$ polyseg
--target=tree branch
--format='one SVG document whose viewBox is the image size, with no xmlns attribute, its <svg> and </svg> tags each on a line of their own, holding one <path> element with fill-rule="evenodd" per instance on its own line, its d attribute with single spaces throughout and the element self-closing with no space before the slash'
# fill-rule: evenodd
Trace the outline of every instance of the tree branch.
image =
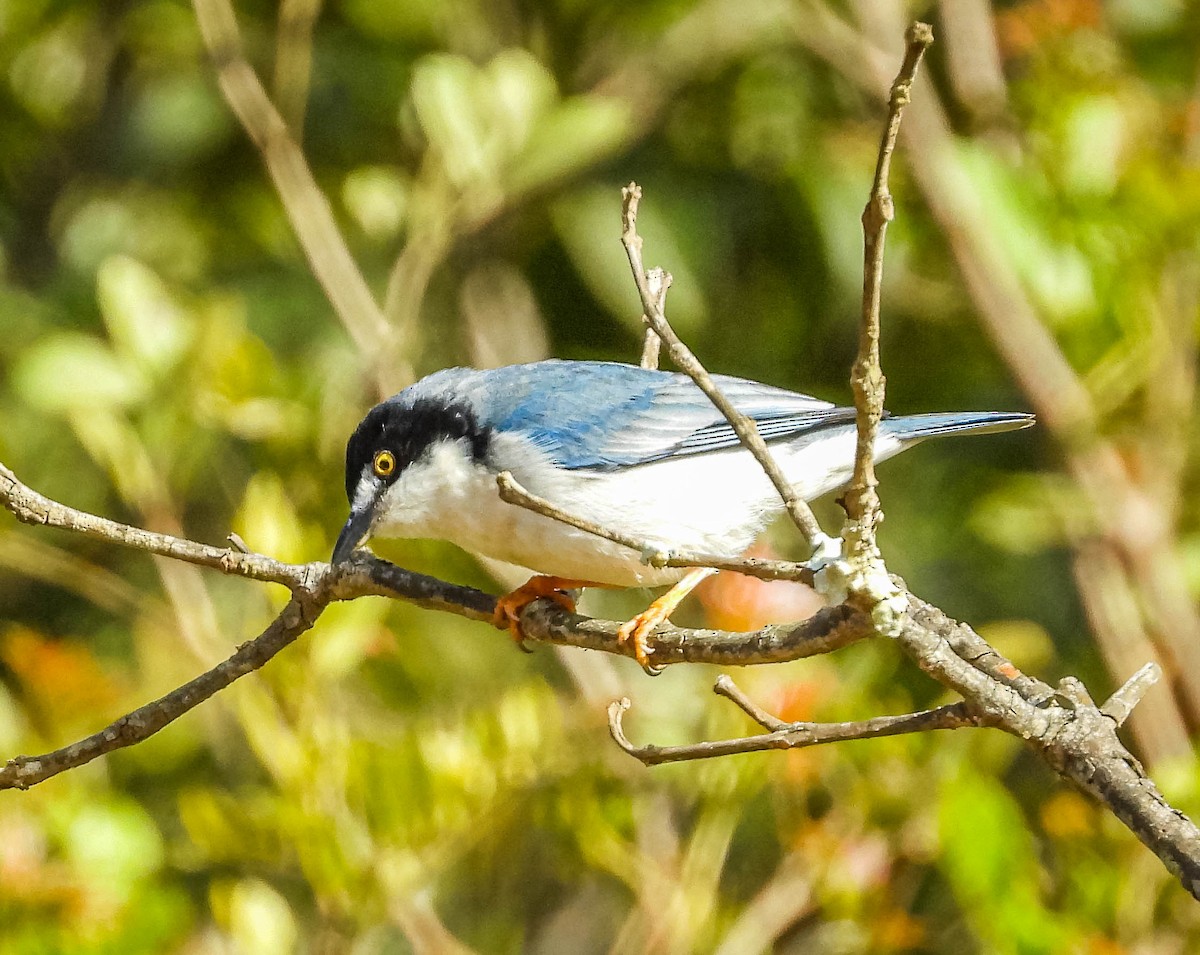
<svg viewBox="0 0 1200 955">
<path fill-rule="evenodd" d="M 686 761 L 755 752 L 802 748 L 827 743 L 983 725 L 967 703 L 960 702 L 924 711 L 896 716 L 886 716 L 842 723 L 783 722 L 765 713 L 743 695 L 728 677 L 722 675 L 714 687 L 714 692 L 733 701 L 769 732 L 755 736 L 673 746 L 633 745 L 625 735 L 622 720 L 631 705 L 627 697 L 609 705 L 608 712 L 610 734 L 620 748 L 647 766 L 670 762 Z"/>
<path fill-rule="evenodd" d="M 133 527 L 63 505 L 29 488 L 0 462 L 0 504 L 22 522 L 67 530 L 150 553 L 203 566 L 225 574 L 287 586 L 293 597 L 276 619 L 258 636 L 241 646 L 231 657 L 163 697 L 132 711 L 97 733 L 55 751 L 37 756 L 17 756 L 0 769 L 0 788 L 26 788 L 104 754 L 143 741 L 242 676 L 260 667 L 311 627 L 330 602 L 373 596 L 401 599 L 422 607 L 490 623 L 496 602 L 492 595 L 413 572 L 362 552 L 337 568 L 323 562 L 287 564 L 261 554 L 219 547 Z M 744 633 L 663 626 L 655 634 L 656 662 L 664 665 L 693 662 L 727 665 L 751 665 L 781 662 L 829 652 L 869 635 L 868 618 L 848 607 L 834 607 L 800 623 L 772 625 Z M 521 622 L 528 639 L 631 656 L 632 649 L 618 640 L 619 621 L 598 620 L 567 612 L 545 600 L 527 607 Z"/>
<path fill-rule="evenodd" d="M 877 591 L 854 590 L 859 600 L 823 610 L 808 621 L 739 634 L 708 630 L 660 629 L 655 636 L 656 663 L 705 662 L 732 665 L 779 662 L 827 651 L 884 630 L 924 671 L 965 698 L 961 702 L 927 712 L 841 724 L 785 724 L 758 708 L 727 679 L 716 688 L 769 731 L 757 737 L 672 748 L 634 747 L 621 732 L 622 703 L 613 712 L 614 736 L 625 750 L 649 762 L 740 752 L 965 725 L 993 726 L 1026 740 L 1053 769 L 1105 804 L 1179 877 L 1187 890 L 1200 898 L 1200 830 L 1167 803 L 1117 737 L 1117 728 L 1158 675 L 1152 667 L 1141 671 L 1099 708 L 1080 683 L 1069 678 L 1056 689 L 1020 672 L 970 629 L 904 592 L 904 607 L 881 623 Z M 80 742 L 40 757 L 17 757 L 0 770 L 0 787 L 26 787 L 102 754 L 145 739 L 222 688 L 261 665 L 309 628 L 330 602 L 374 595 L 391 597 L 480 620 L 490 619 L 496 601 L 490 595 L 413 573 L 364 554 L 337 568 L 321 562 L 291 566 L 264 556 L 153 533 L 71 509 L 32 491 L 0 464 L 0 502 L 23 522 L 62 528 L 235 575 L 288 586 L 293 600 L 265 631 L 208 672 Z M 793 517 L 814 545 L 825 538 L 806 506 L 792 496 L 755 429 L 722 397 L 709 376 L 672 331 L 648 283 L 635 226 L 639 188 L 633 184 L 625 192 L 623 236 L 649 327 L 666 342 L 672 357 L 712 399 L 779 487 Z M 531 639 L 632 655 L 617 639 L 618 624 L 567 613 L 542 601 L 525 610 L 522 629 Z M 194 0 L 225 87 L 252 82 L 246 107 L 262 108 L 265 96 L 239 50 L 231 11 L 226 0 Z M 245 123 L 284 147 L 283 160 L 300 152 L 272 110 Z M 876 331 L 864 333 L 881 390 Z M 869 268 L 881 268 L 881 240 L 865 255 Z M 874 295 L 876 323 L 878 277 L 864 281 L 865 300 Z M 922 42 L 917 29 L 910 31 L 911 72 L 917 68 L 911 44 Z M 861 377 L 869 391 L 874 375 L 869 367 Z M 896 584 L 886 579 L 890 594 L 900 594 Z M 865 415 L 870 430 L 870 394 Z"/>
<path fill-rule="evenodd" d="M 390 327 L 347 247 L 326 197 L 321 191 L 294 136 L 245 57 L 233 7 L 228 0 L 192 0 L 205 45 L 214 64 L 220 88 L 230 108 L 258 150 L 311 269 L 349 335 L 363 356 L 378 356 L 381 343 L 390 340 Z"/>
<path fill-rule="evenodd" d="M 16 756 L 0 768 L 0 789 L 26 789 L 62 772 L 82 765 L 102 755 L 143 741 L 241 677 L 260 668 L 313 625 L 326 604 L 319 601 L 293 598 L 279 615 L 259 636 L 244 644 L 225 661 L 162 697 L 123 716 L 102 730 L 70 745 L 39 756 Z"/>
<path fill-rule="evenodd" d="M 887 122 L 880 146 L 871 193 L 862 215 L 864 238 L 864 282 L 858 353 L 850 378 L 855 399 L 857 436 L 854 473 L 845 498 L 848 526 L 854 524 L 854 531 L 845 535 L 853 555 L 875 553 L 875 528 L 882 518 L 873 461 L 875 440 L 883 411 L 886 380 L 881 369 L 879 345 L 880 335 L 880 310 L 886 230 L 895 213 L 888 183 L 891 160 L 897 142 L 903 110 L 909 101 L 913 82 L 922 57 L 933 41 L 932 27 L 915 21 L 907 31 L 905 59 L 891 89 Z"/>
<path fill-rule="evenodd" d="M 665 551 L 631 535 L 605 527 L 597 523 L 567 512 L 547 500 L 528 491 L 506 470 L 497 475 L 497 486 L 502 500 L 626 547 L 640 554 L 645 563 L 656 568 L 679 568 L 704 567 L 731 571 L 769 581 L 782 580 L 800 581 L 811 584 L 813 577 L 812 569 L 803 564 L 787 561 L 753 558 L 726 557 L 712 554 L 673 550 Z"/>
<path fill-rule="evenodd" d="M 843 586 L 851 603 L 870 616 L 873 632 L 888 634 L 923 671 L 964 698 L 963 702 L 929 712 L 843 724 L 785 724 L 760 710 L 730 683 L 718 683 L 717 691 L 732 700 L 770 732 L 760 736 L 675 747 L 633 746 L 624 735 L 620 719 L 629 705 L 626 699 L 609 706 L 610 731 L 620 747 L 646 764 L 816 744 L 825 741 L 965 725 L 993 726 L 1027 741 L 1053 769 L 1104 803 L 1152 850 L 1192 895 L 1200 899 L 1200 831 L 1187 817 L 1170 807 L 1116 735 L 1116 730 L 1159 674 L 1154 666 L 1144 667 L 1102 707 L 1097 707 L 1078 680 L 1066 678 L 1057 689 L 1024 674 L 970 629 L 916 598 L 887 574 L 875 544 L 874 529 L 881 517 L 875 489 L 872 448 L 881 412 L 884 381 L 879 360 L 879 308 L 885 229 L 892 214 L 887 175 L 904 106 L 920 59 L 933 38 L 929 27 L 914 23 L 907 33 L 907 56 L 893 86 L 887 127 L 882 140 L 874 185 L 864 215 L 864 300 L 859 353 L 853 373 L 858 427 L 854 480 L 847 501 L 846 537 L 851 541 L 851 561 L 834 561 L 817 572 L 819 585 L 829 573 L 846 574 Z M 641 191 L 633 184 L 625 192 L 626 245 L 649 322 L 666 320 L 651 308 L 641 264 L 640 241 L 631 225 Z"/>
<path fill-rule="evenodd" d="M 727 420 L 743 444 L 759 463 L 780 495 L 790 516 L 811 547 L 816 550 L 826 538 L 810 508 L 796 493 L 771 455 L 753 420 L 736 409 L 717 387 L 701 363 L 670 326 L 649 284 L 642 256 L 643 241 L 636 229 L 636 218 L 643 190 L 636 182 L 623 188 L 622 239 L 641 300 L 645 322 L 665 345 L 673 362 L 696 383 Z"/>
</svg>

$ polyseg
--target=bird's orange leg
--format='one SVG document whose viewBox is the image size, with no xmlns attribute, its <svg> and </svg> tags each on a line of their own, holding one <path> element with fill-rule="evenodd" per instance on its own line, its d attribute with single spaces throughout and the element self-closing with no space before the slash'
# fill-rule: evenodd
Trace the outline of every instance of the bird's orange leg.
<svg viewBox="0 0 1200 955">
<path fill-rule="evenodd" d="M 666 621 L 686 596 L 703 580 L 717 571 L 711 568 L 694 568 L 669 590 L 650 604 L 648 608 L 622 625 L 618 632 L 618 640 L 622 645 L 632 641 L 635 659 L 649 674 L 657 673 L 650 663 L 649 655 L 654 651 L 647 646 L 647 639 L 658 625 Z"/>
<path fill-rule="evenodd" d="M 566 591 L 590 587 L 606 586 L 595 582 L 558 577 L 538 575 L 533 577 L 522 586 L 497 599 L 492 622 L 499 629 L 507 629 L 518 646 L 524 649 L 524 635 L 521 629 L 520 618 L 523 611 L 530 603 L 543 598 L 549 599 L 570 612 L 575 612 L 575 601 Z"/>
</svg>

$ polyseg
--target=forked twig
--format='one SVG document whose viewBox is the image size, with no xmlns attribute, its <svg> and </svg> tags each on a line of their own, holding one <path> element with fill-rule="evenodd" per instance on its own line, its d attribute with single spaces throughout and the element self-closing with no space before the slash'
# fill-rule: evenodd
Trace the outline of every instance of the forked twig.
<svg viewBox="0 0 1200 955">
<path fill-rule="evenodd" d="M 637 211 L 643 193 L 638 183 L 630 183 L 622 192 L 622 239 L 641 300 L 645 322 L 666 346 L 672 361 L 693 380 L 727 420 L 742 443 L 758 462 L 775 487 L 792 519 L 814 551 L 827 539 L 806 502 L 798 496 L 772 456 L 751 418 L 739 412 L 719 389 L 701 363 L 673 330 L 650 287 L 642 256 L 642 239 L 636 228 Z"/>
<path fill-rule="evenodd" d="M 756 752 L 802 748 L 828 743 L 984 725 L 964 701 L 929 710 L 896 716 L 888 716 L 838 723 L 784 722 L 768 714 L 747 698 L 727 676 L 721 675 L 714 687 L 714 692 L 731 700 L 769 732 L 760 735 L 673 746 L 635 745 L 628 740 L 623 727 L 623 715 L 632 707 L 627 697 L 609 705 L 608 712 L 610 734 L 621 749 L 646 765 L 685 761 Z"/>
<path fill-rule="evenodd" d="M 640 554 L 647 565 L 657 568 L 705 567 L 736 572 L 768 581 L 781 580 L 800 581 L 811 584 L 813 575 L 811 569 L 800 563 L 759 558 L 740 558 L 686 551 L 662 550 L 651 543 L 570 513 L 524 488 L 507 470 L 496 476 L 499 496 L 507 503 L 516 505 L 628 548 Z"/>
<path fill-rule="evenodd" d="M 610 729 L 619 746 L 645 763 L 699 758 L 898 732 L 963 725 L 992 725 L 1029 742 L 1051 767 L 1105 804 L 1163 861 L 1192 895 L 1200 898 L 1200 831 L 1191 821 L 1170 807 L 1114 732 L 1157 675 L 1155 667 L 1143 668 L 1102 707 L 1097 707 L 1078 680 L 1064 679 L 1057 691 L 1020 671 L 965 625 L 956 623 L 898 587 L 879 558 L 874 531 L 881 517 L 873 472 L 873 443 L 882 409 L 884 379 L 879 364 L 879 296 L 884 232 L 893 212 L 886 179 L 901 116 L 920 59 L 933 38 L 929 26 L 915 23 L 908 32 L 905 61 L 894 85 L 871 197 L 863 216 L 865 233 L 863 323 L 853 378 L 856 399 L 858 439 L 845 535 L 850 541 L 851 559 L 823 568 L 846 574 L 849 601 L 871 615 L 874 632 L 889 634 L 923 671 L 964 697 L 964 702 L 924 713 L 846 724 L 785 724 L 760 710 L 729 683 L 717 688 L 769 731 L 761 736 L 676 747 L 634 746 L 625 736 L 620 721 L 629 704 L 624 700 L 610 705 Z M 650 325 L 660 332 L 646 293 L 638 238 L 632 224 L 641 190 L 632 184 L 625 192 L 625 240 Z M 726 415 L 736 429 L 737 415 Z"/>
</svg>

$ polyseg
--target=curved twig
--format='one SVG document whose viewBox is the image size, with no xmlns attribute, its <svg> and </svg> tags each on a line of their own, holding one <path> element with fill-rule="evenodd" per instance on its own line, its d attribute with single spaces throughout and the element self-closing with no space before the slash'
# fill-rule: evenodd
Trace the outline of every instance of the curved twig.
<svg viewBox="0 0 1200 955">
<path fill-rule="evenodd" d="M 742 695 L 727 677 L 721 677 L 713 691 L 732 700 L 756 720 L 769 729 L 767 733 L 754 736 L 672 746 L 645 745 L 637 746 L 630 742 L 624 732 L 622 719 L 632 704 L 626 697 L 609 705 L 608 712 L 610 734 L 620 748 L 646 765 L 702 759 L 755 752 L 801 748 L 827 743 L 983 725 L 967 703 L 961 701 L 930 710 L 895 716 L 885 716 L 856 721 L 833 723 L 798 722 L 785 723 L 764 713 Z"/>
</svg>

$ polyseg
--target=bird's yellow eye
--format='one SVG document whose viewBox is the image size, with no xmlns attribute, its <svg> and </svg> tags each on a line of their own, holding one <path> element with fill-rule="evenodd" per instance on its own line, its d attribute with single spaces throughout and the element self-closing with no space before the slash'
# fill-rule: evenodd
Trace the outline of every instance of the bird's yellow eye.
<svg viewBox="0 0 1200 955">
<path fill-rule="evenodd" d="M 392 475 L 396 468 L 396 458 L 392 452 L 385 450 L 378 451 L 374 458 L 373 467 L 375 472 L 379 477 L 386 478 Z"/>
</svg>

